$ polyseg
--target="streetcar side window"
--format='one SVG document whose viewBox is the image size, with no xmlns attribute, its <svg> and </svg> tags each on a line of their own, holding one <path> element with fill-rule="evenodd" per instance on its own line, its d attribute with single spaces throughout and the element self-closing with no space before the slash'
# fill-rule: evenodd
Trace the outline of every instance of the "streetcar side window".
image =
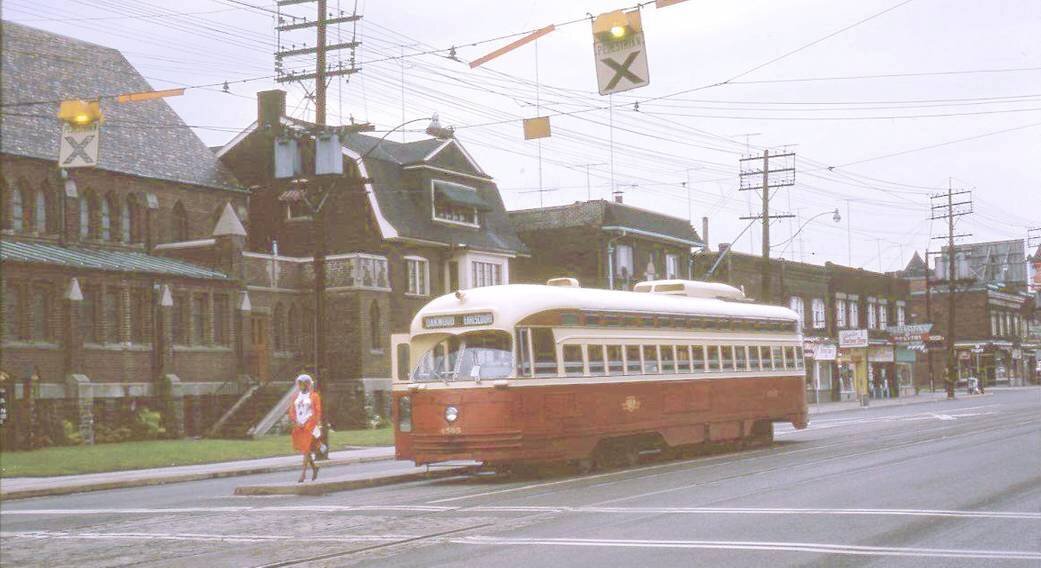
<svg viewBox="0 0 1041 568">
<path fill-rule="evenodd" d="M 748 349 L 750 366 L 751 370 L 756 371 L 761 370 L 760 355 L 758 346 L 749 346 Z"/>
<path fill-rule="evenodd" d="M 805 364 L 803 348 L 801 347 L 796 347 L 796 365 L 798 369 L 803 369 Z"/>
<path fill-rule="evenodd" d="M 555 344 L 552 330 L 548 328 L 531 328 L 531 339 L 533 354 L 535 376 L 556 376 L 558 373 Z"/>
<path fill-rule="evenodd" d="M 734 369 L 734 350 L 733 346 L 726 345 L 721 347 L 722 356 L 723 370 L 729 371 Z"/>
<path fill-rule="evenodd" d="M 703 346 L 699 345 L 692 346 L 692 361 L 693 371 L 698 372 L 702 372 L 706 370 L 705 351 Z"/>
<path fill-rule="evenodd" d="M 643 371 L 645 374 L 658 373 L 660 372 L 660 366 L 658 357 L 657 346 L 651 345 L 645 345 L 643 348 L 643 354 L 644 358 Z"/>
<path fill-rule="evenodd" d="M 708 349 L 709 371 L 717 371 L 721 370 L 721 364 L 720 351 L 719 346 L 709 346 Z"/>
<path fill-rule="evenodd" d="M 641 374 L 641 364 L 640 347 L 638 346 L 628 345 L 625 347 L 626 369 L 626 374 Z"/>
<path fill-rule="evenodd" d="M 797 368 L 797 365 L 795 357 L 795 348 L 790 346 L 784 348 L 784 353 L 786 361 L 786 368 L 791 369 Z"/>
<path fill-rule="evenodd" d="M 531 372 L 530 341 L 530 329 L 521 327 L 518 331 L 518 355 L 517 360 L 518 364 L 517 377 L 527 377 L 531 376 Z"/>
<path fill-rule="evenodd" d="M 572 377 L 577 376 L 584 376 L 584 364 L 582 356 L 582 349 L 581 345 L 564 345 L 562 350 L 563 354 L 564 371 L 566 376 Z"/>
<path fill-rule="evenodd" d="M 777 346 L 771 347 L 773 363 L 773 367 L 776 371 L 784 368 L 784 364 L 782 352 L 781 347 Z"/>
<path fill-rule="evenodd" d="M 760 346 L 759 348 L 762 364 L 763 370 L 769 370 L 773 369 L 773 361 L 770 354 L 770 347 L 766 346 Z"/>
<path fill-rule="evenodd" d="M 616 345 L 608 345 L 606 349 L 608 368 L 608 373 L 611 375 L 622 375 L 624 372 L 624 363 L 622 346 Z"/>
<path fill-rule="evenodd" d="M 735 358 L 738 371 L 743 371 L 747 370 L 747 351 L 745 346 L 735 346 Z"/>
<path fill-rule="evenodd" d="M 690 353 L 689 346 L 675 346 L 676 354 L 676 369 L 678 373 L 691 372 L 690 359 Z"/>
<path fill-rule="evenodd" d="M 660 346 L 660 350 L 662 370 L 663 373 L 674 373 L 676 370 L 675 359 L 673 346 Z"/>
<path fill-rule="evenodd" d="M 588 364 L 590 376 L 601 376 L 605 375 L 604 349 L 602 345 L 590 345 L 587 347 L 588 353 Z"/>
</svg>

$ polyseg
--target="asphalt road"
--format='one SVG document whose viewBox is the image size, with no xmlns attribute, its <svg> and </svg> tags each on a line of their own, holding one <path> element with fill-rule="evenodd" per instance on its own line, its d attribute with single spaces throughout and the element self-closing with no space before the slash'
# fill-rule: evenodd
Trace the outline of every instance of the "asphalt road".
<svg viewBox="0 0 1041 568">
<path fill-rule="evenodd" d="M 769 448 L 668 461 L 653 461 L 625 470 L 521 480 L 479 476 L 418 482 L 311 497 L 231 497 L 233 486 L 285 479 L 285 473 L 6 502 L 0 510 L 0 564 L 14 566 L 459 566 L 554 566 L 893 566 L 1041 566 L 1041 389 L 995 391 L 990 395 L 935 403 L 849 411 L 819 416 L 805 432 L 778 426 L 776 443 Z M 344 467 L 379 469 L 388 465 L 364 464 Z"/>
</svg>

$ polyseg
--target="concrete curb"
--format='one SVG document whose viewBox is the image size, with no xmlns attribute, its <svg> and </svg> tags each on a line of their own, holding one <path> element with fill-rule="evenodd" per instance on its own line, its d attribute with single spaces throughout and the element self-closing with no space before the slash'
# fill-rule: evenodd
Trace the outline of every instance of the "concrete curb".
<svg viewBox="0 0 1041 568">
<path fill-rule="evenodd" d="M 846 408 L 828 408 L 829 406 L 843 403 L 824 403 L 822 410 L 816 412 L 814 403 L 808 404 L 809 412 L 810 415 L 820 415 L 838 412 L 859 410 L 880 409 L 891 407 L 898 407 L 919 404 L 937 403 L 971 399 L 993 396 L 993 392 L 989 390 L 983 394 L 973 395 L 963 395 L 957 396 L 953 399 L 949 399 L 945 397 L 922 397 L 918 396 L 899 402 L 862 406 L 850 406 Z"/>
<path fill-rule="evenodd" d="M 85 492 L 153 486 L 175 483 L 279 472 L 296 471 L 301 467 L 297 464 L 292 465 L 270 466 L 198 473 L 190 473 L 149 478 L 145 477 L 125 480 L 106 481 L 7 491 L 0 490 L 0 501 L 23 499 L 36 497 L 57 496 Z M 323 466 L 335 466 L 393 460 L 393 455 L 355 458 L 344 458 L 319 462 Z"/>
<path fill-rule="evenodd" d="M 235 489 L 234 495 L 239 496 L 303 495 L 310 496 L 318 496 L 335 492 L 389 485 L 413 481 L 441 478 L 473 473 L 477 470 L 477 466 L 464 466 L 391 475 L 376 475 L 362 478 L 313 483 L 251 486 L 240 486 Z"/>
</svg>

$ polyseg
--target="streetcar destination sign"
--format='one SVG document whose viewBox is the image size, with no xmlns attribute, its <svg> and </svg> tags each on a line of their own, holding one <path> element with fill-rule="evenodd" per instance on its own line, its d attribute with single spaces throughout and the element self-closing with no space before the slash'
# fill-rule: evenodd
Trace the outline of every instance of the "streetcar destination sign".
<svg viewBox="0 0 1041 568">
<path fill-rule="evenodd" d="M 494 321 L 493 314 L 486 312 L 479 313 L 450 315 L 428 316 L 423 319 L 423 327 L 427 329 L 489 325 Z"/>
</svg>

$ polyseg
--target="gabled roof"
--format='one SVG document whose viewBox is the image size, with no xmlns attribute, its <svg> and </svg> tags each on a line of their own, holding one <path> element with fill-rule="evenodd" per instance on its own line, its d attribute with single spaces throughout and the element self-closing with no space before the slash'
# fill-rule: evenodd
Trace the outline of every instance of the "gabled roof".
<svg viewBox="0 0 1041 568">
<path fill-rule="evenodd" d="M 527 254 L 527 247 L 516 235 L 508 218 L 500 195 L 492 179 L 480 168 L 458 140 L 425 139 L 406 143 L 401 143 L 362 134 L 348 134 L 342 142 L 344 157 L 356 162 L 365 155 L 361 168 L 362 176 L 371 180 L 366 187 L 370 205 L 376 217 L 376 221 L 385 239 L 404 239 L 451 246 L 464 246 L 475 250 L 508 254 Z M 485 206 L 481 213 L 481 226 L 476 228 L 439 222 L 432 219 L 431 182 L 439 179 L 449 180 L 471 187 Z M 254 137 L 268 134 L 259 133 L 254 122 L 230 141 L 215 154 L 222 159 L 233 160 L 238 148 L 252 148 L 246 152 L 266 147 Z M 420 187 L 404 182 L 406 171 L 414 168 L 429 168 L 430 174 L 421 178 Z M 315 129 L 314 124 L 289 117 L 282 117 L 283 125 L 308 130 Z M 459 175 L 462 179 L 450 179 Z"/>
<path fill-rule="evenodd" d="M 207 279 L 230 280 L 224 273 L 176 259 L 155 256 L 139 252 L 121 251 L 72 246 L 61 246 L 47 243 L 4 240 L 0 242 L 0 262 L 8 262 L 59 266 L 83 270 L 132 273 L 145 273 L 176 277 Z"/>
<path fill-rule="evenodd" d="M 5 21 L 2 25 L 2 72 L 0 96 L 5 106 L 0 124 L 3 134 L 0 144 L 0 153 L 56 162 L 61 124 L 56 117 L 59 100 L 94 98 L 153 89 L 118 50 Z M 237 181 L 164 100 L 157 100 L 120 104 L 109 98 L 100 101 L 104 117 L 97 168 L 129 175 L 184 183 L 213 188 L 240 190 Z"/>
<path fill-rule="evenodd" d="M 702 246 L 701 238 L 687 220 L 632 206 L 604 200 L 595 200 L 559 206 L 510 211 L 509 215 L 515 229 L 521 233 L 575 227 L 595 226 L 603 230 L 624 231 L 650 238 L 695 246 Z"/>
</svg>

